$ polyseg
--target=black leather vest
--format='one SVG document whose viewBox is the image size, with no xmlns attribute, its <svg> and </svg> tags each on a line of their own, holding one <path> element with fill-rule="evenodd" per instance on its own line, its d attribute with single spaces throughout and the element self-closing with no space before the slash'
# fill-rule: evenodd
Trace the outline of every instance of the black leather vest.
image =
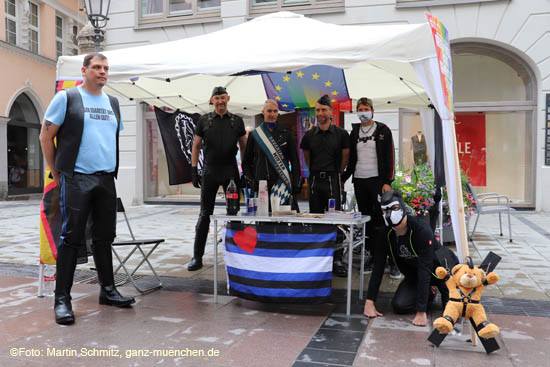
<svg viewBox="0 0 550 367">
<path fill-rule="evenodd" d="M 57 143 L 55 161 L 55 165 L 57 170 L 66 176 L 72 177 L 81 142 L 84 126 L 84 108 L 82 98 L 78 89 L 75 87 L 66 90 L 67 98 L 67 107 L 64 121 L 57 134 Z M 120 114 L 120 110 L 118 101 L 115 97 L 108 95 L 112 109 L 117 119 L 116 142 L 116 167 L 113 175 L 117 177 L 119 162 L 119 144 Z"/>
</svg>

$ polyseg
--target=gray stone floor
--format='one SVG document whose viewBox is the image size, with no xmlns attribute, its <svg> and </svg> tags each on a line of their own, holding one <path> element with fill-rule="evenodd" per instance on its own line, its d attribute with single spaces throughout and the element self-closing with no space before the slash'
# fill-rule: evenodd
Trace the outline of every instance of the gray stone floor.
<svg viewBox="0 0 550 367">
<path fill-rule="evenodd" d="M 72 326 L 58 326 L 53 322 L 52 297 L 38 298 L 36 272 L 39 256 L 39 201 L 0 202 L 0 366 L 204 366 L 294 366 L 298 367 L 331 366 L 550 366 L 550 278 L 548 274 L 550 255 L 550 213 L 515 212 L 512 218 L 513 242 L 507 242 L 507 222 L 503 222 L 505 237 L 499 237 L 498 216 L 485 215 L 480 219 L 474 240 L 470 245 L 470 253 L 477 264 L 491 250 L 504 257 L 496 270 L 501 279 L 497 284 L 487 287 L 484 293 L 489 319 L 500 327 L 502 333 L 496 337 L 501 349 L 487 356 L 481 347 L 471 347 L 467 334 L 450 336 L 436 349 L 427 340 L 431 327 L 413 327 L 410 316 L 394 315 L 389 308 L 389 301 L 398 281 L 384 277 L 381 299 L 376 303 L 385 316 L 370 320 L 362 317 L 362 303 L 354 292 L 351 318 L 345 317 L 343 300 L 334 304 L 299 306 L 262 304 L 222 295 L 218 304 L 212 302 L 211 290 L 213 275 L 213 246 L 207 246 L 206 267 L 190 274 L 184 267 L 191 257 L 198 207 L 179 205 L 148 205 L 126 208 L 135 234 L 140 238 L 162 237 L 166 239 L 153 257 L 154 267 L 167 281 L 164 289 L 140 296 L 132 286 L 119 287 L 124 294 L 137 296 L 133 308 L 122 309 L 97 305 L 98 287 L 93 284 L 75 284 L 73 294 L 77 323 Z M 119 240 L 129 239 L 129 234 L 121 215 L 118 226 Z M 346 279 L 334 279 L 335 294 L 342 294 Z M 436 307 L 429 315 L 430 322 L 442 313 Z M 93 269 L 93 263 L 78 265 L 81 271 Z M 354 289 L 357 289 L 359 275 L 356 268 L 353 279 Z M 224 271 L 220 266 L 220 280 L 225 281 Z M 194 352 L 205 356 L 191 356 Z"/>
</svg>

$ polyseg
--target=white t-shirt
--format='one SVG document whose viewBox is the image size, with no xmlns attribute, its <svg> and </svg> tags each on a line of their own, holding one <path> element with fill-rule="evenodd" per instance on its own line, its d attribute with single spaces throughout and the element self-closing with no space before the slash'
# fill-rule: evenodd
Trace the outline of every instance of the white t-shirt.
<svg viewBox="0 0 550 367">
<path fill-rule="evenodd" d="M 376 144 L 373 138 L 374 133 L 377 127 L 377 123 L 375 122 L 369 127 L 359 127 L 359 138 L 357 142 L 357 161 L 354 176 L 356 178 L 369 178 L 378 176 L 378 167 L 376 149 Z M 365 141 L 366 137 L 369 139 Z"/>
</svg>

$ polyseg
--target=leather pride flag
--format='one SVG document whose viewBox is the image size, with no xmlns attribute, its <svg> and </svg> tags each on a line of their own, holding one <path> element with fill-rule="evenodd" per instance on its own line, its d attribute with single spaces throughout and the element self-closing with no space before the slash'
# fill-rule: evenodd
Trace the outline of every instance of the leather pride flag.
<svg viewBox="0 0 550 367">
<path fill-rule="evenodd" d="M 164 148 L 166 155 L 169 174 L 169 184 L 174 185 L 191 182 L 191 152 L 196 125 L 200 117 L 200 114 L 189 114 L 178 110 L 172 113 L 163 111 L 155 106 L 155 112 L 163 143 Z M 201 152 L 198 168 L 202 169 L 202 150 Z"/>
<path fill-rule="evenodd" d="M 337 229 L 333 225 L 303 225 L 289 226 L 285 224 L 268 224 L 248 225 L 241 222 L 228 222 L 224 237 L 224 259 L 226 266 L 229 294 L 243 298 L 263 302 L 290 303 L 327 303 L 331 294 L 332 268 Z"/>
</svg>

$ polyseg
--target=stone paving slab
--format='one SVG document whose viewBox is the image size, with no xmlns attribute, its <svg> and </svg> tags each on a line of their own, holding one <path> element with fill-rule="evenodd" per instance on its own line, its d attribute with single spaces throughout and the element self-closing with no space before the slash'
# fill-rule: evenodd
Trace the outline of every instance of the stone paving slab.
<svg viewBox="0 0 550 367">
<path fill-rule="evenodd" d="M 547 268 L 550 261 L 550 238 L 547 233 L 550 226 L 550 213 L 537 213 L 516 211 L 512 216 L 512 229 L 514 242 L 510 243 L 507 236 L 507 220 L 503 222 L 504 237 L 499 236 L 498 215 L 484 215 L 480 218 L 473 241 L 469 243 L 469 251 L 475 263 L 480 263 L 489 251 L 493 251 L 504 258 L 496 269 L 501 278 L 499 282 L 486 288 L 485 295 L 496 297 L 508 297 L 526 299 L 543 299 L 550 300 L 550 273 Z M 197 205 L 150 205 L 132 206 L 126 205 L 126 211 L 137 238 L 165 238 L 166 242 L 161 244 L 150 260 L 160 276 L 178 277 L 197 280 L 211 280 L 213 276 L 213 258 L 212 233 L 210 234 L 204 259 L 205 267 L 199 271 L 188 272 L 185 265 L 190 261 L 193 251 L 194 229 L 199 210 Z M 18 202 L 0 202 L 0 250 L 0 263 L 37 265 L 39 257 L 39 213 L 40 201 L 34 200 Z M 123 217 L 119 216 L 117 231 L 118 235 L 117 240 L 127 240 L 130 236 Z M 381 288 L 382 292 L 393 292 L 399 283 L 384 277 Z M 218 280 L 225 281 L 225 272 L 223 268 L 223 253 L 220 245 L 218 252 L 219 268 Z M 333 288 L 342 290 L 347 284 L 347 279 L 334 277 Z M 352 287 L 358 290 L 359 282 L 358 268 L 353 271 Z M 88 264 L 79 265 L 79 269 L 93 269 L 94 265 L 91 258 Z M 145 275 L 152 274 L 145 266 L 137 273 Z M 128 263 L 135 266 L 140 259 L 136 257 Z M 224 207 L 216 207 L 215 213 L 223 213 Z M 130 249 L 121 249 L 120 254 L 125 255 Z M 365 288 L 368 284 L 369 274 L 365 278 Z"/>
</svg>

